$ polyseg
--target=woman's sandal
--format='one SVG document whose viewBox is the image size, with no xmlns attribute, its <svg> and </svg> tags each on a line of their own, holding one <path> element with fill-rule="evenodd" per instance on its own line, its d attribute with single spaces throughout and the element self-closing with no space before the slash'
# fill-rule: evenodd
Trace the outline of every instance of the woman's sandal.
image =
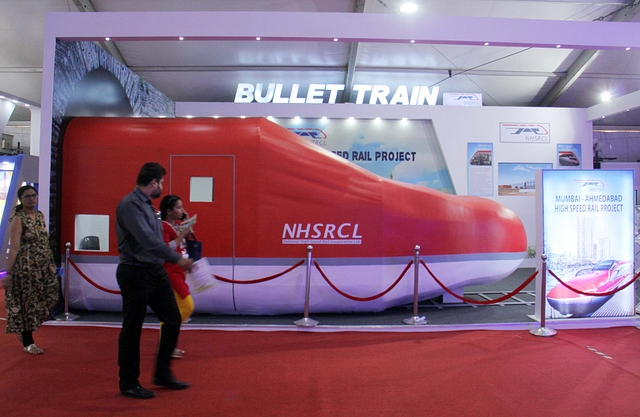
<svg viewBox="0 0 640 417">
<path fill-rule="evenodd" d="M 31 344 L 23 349 L 25 352 L 36 355 L 39 354 L 43 354 L 44 352 L 43 350 L 38 347 L 34 344 Z"/>
</svg>

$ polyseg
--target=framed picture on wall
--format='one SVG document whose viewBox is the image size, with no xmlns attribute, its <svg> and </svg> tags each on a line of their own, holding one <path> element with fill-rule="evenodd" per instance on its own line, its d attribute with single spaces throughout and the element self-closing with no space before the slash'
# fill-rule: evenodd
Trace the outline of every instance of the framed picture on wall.
<svg viewBox="0 0 640 417">
<path fill-rule="evenodd" d="M 535 196 L 535 174 L 536 170 L 545 169 L 553 169 L 553 163 L 498 163 L 498 196 Z"/>
<path fill-rule="evenodd" d="M 581 144 L 557 144 L 557 169 L 578 169 L 582 168 L 582 157 Z"/>
</svg>

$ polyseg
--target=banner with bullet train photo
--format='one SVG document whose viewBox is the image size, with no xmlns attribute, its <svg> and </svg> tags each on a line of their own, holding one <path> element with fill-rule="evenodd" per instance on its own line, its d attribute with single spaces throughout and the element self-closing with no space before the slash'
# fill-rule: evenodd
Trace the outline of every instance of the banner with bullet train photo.
<svg viewBox="0 0 640 417">
<path fill-rule="evenodd" d="M 432 126 L 429 121 L 395 120 L 316 119 L 284 119 L 278 118 L 273 121 L 306 139 L 382 177 L 412 184 L 420 185 L 451 194 L 456 194 L 454 186 Z"/>
<path fill-rule="evenodd" d="M 546 303 L 545 316 L 551 318 L 594 317 L 620 317 L 634 315 L 635 292 L 633 284 L 621 289 L 634 278 L 634 210 L 633 171 L 577 170 L 542 170 L 543 243 L 544 253 L 547 257 Z M 556 277 L 566 284 L 561 284 Z"/>
</svg>

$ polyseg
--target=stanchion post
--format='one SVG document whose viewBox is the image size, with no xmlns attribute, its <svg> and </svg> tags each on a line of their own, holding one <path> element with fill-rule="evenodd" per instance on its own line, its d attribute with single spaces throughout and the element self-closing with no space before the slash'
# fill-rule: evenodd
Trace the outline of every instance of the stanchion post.
<svg viewBox="0 0 640 417">
<path fill-rule="evenodd" d="M 310 244 L 307 248 L 307 272 L 306 277 L 305 296 L 304 317 L 301 319 L 294 322 L 295 326 L 304 327 L 313 327 L 319 323 L 319 322 L 309 318 L 309 310 L 310 288 L 310 283 L 312 260 L 312 252 L 313 248 Z"/>
<path fill-rule="evenodd" d="M 419 265 L 419 256 L 420 246 L 416 245 L 414 249 L 414 258 L 413 262 L 414 266 L 414 288 L 413 311 L 413 317 L 402 320 L 404 324 L 415 325 L 426 324 L 427 322 L 426 317 L 418 317 L 418 301 Z"/>
<path fill-rule="evenodd" d="M 64 287 L 64 291 L 63 295 L 64 299 L 64 313 L 55 316 L 56 321 L 71 321 L 79 318 L 79 316 L 69 312 L 69 279 L 68 275 L 69 267 L 70 245 L 71 246 L 70 242 L 65 243 L 65 265 L 63 273 Z"/>
<path fill-rule="evenodd" d="M 554 330 L 545 327 L 546 315 L 546 292 L 547 270 L 547 265 L 546 263 L 547 257 L 544 253 L 541 256 L 542 261 L 541 288 L 542 305 L 541 312 L 540 326 L 538 329 L 534 329 L 530 330 L 530 333 L 536 336 L 545 337 L 550 337 L 555 335 L 558 333 Z"/>
</svg>

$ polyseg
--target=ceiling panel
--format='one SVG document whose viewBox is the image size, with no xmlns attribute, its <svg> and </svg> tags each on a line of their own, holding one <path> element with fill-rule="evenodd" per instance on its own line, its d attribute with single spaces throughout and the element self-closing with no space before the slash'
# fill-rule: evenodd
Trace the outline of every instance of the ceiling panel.
<svg viewBox="0 0 640 417">
<path fill-rule="evenodd" d="M 128 65 L 134 68 L 145 67 L 165 67 L 169 71 L 174 67 L 192 67 L 221 66 L 226 67 L 279 66 L 302 66 L 306 67 L 321 66 L 335 66 L 346 67 L 349 53 L 349 44 L 340 42 L 290 42 L 268 41 L 170 41 L 132 42 L 117 42 L 117 46 Z"/>
</svg>

